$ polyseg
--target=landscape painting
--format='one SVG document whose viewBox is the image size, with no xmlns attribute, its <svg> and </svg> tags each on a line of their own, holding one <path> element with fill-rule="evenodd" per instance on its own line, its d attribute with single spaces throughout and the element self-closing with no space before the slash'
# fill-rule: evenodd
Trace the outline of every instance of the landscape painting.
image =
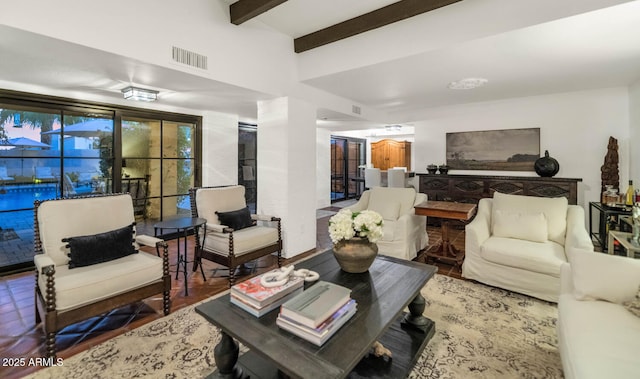
<svg viewBox="0 0 640 379">
<path fill-rule="evenodd" d="M 446 150 L 447 164 L 451 170 L 489 170 L 512 171 L 534 171 L 534 163 L 540 156 L 540 128 L 529 128 L 525 129 L 516 129 L 481 131 L 446 133 Z"/>
</svg>

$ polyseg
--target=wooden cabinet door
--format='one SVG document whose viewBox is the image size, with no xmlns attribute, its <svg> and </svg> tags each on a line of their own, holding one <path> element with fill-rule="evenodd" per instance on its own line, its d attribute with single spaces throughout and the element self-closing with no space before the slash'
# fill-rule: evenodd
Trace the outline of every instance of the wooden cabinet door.
<svg viewBox="0 0 640 379">
<path fill-rule="evenodd" d="M 409 172 L 411 169 L 411 149 L 410 151 L 411 142 L 403 141 L 398 141 L 387 139 L 385 139 L 371 144 L 371 162 L 375 168 L 379 168 L 382 170 L 387 170 L 394 167 L 406 167 Z"/>
<path fill-rule="evenodd" d="M 371 144 L 371 162 L 375 168 L 378 168 L 382 170 L 386 170 L 386 144 L 381 144 L 382 141 Z"/>
</svg>

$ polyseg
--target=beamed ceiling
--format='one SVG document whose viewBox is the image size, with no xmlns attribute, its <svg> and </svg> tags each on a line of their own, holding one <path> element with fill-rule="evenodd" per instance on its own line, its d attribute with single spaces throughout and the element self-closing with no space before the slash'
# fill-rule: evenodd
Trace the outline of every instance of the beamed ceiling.
<svg viewBox="0 0 640 379">
<path fill-rule="evenodd" d="M 297 54 L 306 51 L 396 22 L 458 2 L 463 0 L 402 0 L 388 5 L 299 37 L 294 39 L 294 49 Z M 287 1 L 288 0 L 240 0 L 230 5 L 231 23 L 238 25 L 267 11 Z"/>
<path fill-rule="evenodd" d="M 161 2 L 150 12 L 141 8 L 127 14 L 128 18 L 167 19 L 181 28 L 160 28 L 149 36 L 137 34 L 129 43 L 127 30 L 104 23 L 95 23 L 92 10 L 78 11 L 73 22 L 48 16 L 62 5 L 45 2 L 27 20 L 20 17 L 29 7 L 23 2 L 10 2 L 0 17 L 0 88 L 132 106 L 122 98 L 121 89 L 132 84 L 161 91 L 157 102 L 140 106 L 184 113 L 208 111 L 236 114 L 245 122 L 257 120 L 257 102 L 289 95 L 318 106 L 318 119 L 335 122 L 335 130 L 348 130 L 433 119 L 456 106 L 485 106 L 489 103 L 510 99 L 587 90 L 627 87 L 640 81 L 640 1 L 618 0 L 438 0 L 194 0 L 187 2 Z M 208 56 L 211 68 L 207 70 L 184 69 L 171 62 L 171 45 L 183 47 Z M 488 85 L 473 91 L 453 91 L 447 88 L 450 82 L 469 77 L 488 78 Z M 119 24 L 125 23 L 118 7 L 103 5 L 99 11 L 107 17 L 119 17 Z M 361 116 L 351 110 L 362 108 Z M 193 19 L 193 26 L 182 27 Z"/>
</svg>

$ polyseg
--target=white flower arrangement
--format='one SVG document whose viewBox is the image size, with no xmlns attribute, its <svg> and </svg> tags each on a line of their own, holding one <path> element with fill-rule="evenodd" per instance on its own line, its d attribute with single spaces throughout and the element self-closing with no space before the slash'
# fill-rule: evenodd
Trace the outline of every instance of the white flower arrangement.
<svg viewBox="0 0 640 379">
<path fill-rule="evenodd" d="M 343 209 L 329 219 L 329 232 L 331 240 L 335 244 L 343 240 L 349 240 L 355 237 L 367 238 L 372 243 L 377 242 L 383 235 L 383 220 L 381 215 L 375 211 L 367 210 L 357 212 L 353 212 L 348 209 Z"/>
</svg>

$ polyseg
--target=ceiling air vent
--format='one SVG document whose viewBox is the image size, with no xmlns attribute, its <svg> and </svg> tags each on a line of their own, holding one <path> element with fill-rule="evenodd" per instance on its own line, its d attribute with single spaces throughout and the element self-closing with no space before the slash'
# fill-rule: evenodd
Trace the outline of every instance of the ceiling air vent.
<svg viewBox="0 0 640 379">
<path fill-rule="evenodd" d="M 207 62 L 208 60 L 207 56 L 202 55 L 191 51 L 174 46 L 172 49 L 172 58 L 174 61 L 194 67 L 207 70 L 208 66 Z"/>
<path fill-rule="evenodd" d="M 352 113 L 360 115 L 361 113 L 361 108 L 360 106 L 352 105 Z"/>
</svg>

